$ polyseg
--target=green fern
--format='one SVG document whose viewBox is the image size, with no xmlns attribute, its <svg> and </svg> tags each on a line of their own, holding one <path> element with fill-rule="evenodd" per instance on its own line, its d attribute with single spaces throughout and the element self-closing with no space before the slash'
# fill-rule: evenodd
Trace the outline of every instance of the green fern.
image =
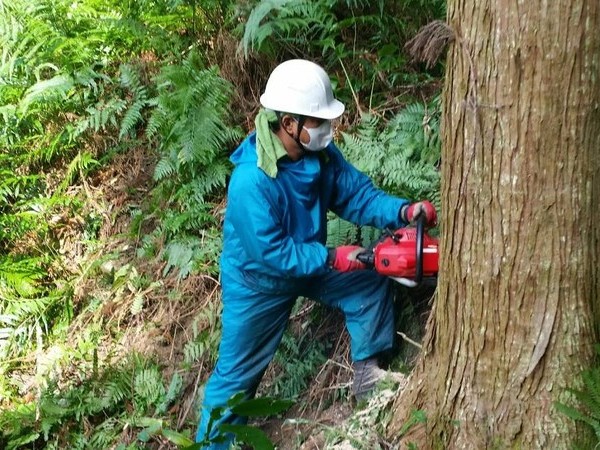
<svg viewBox="0 0 600 450">
<path fill-rule="evenodd" d="M 274 363 L 280 367 L 279 376 L 274 380 L 268 390 L 268 395 L 280 398 L 284 398 L 294 400 L 298 398 L 308 386 L 309 382 L 313 380 L 319 368 L 324 364 L 327 359 L 325 355 L 325 347 L 321 341 L 306 339 L 302 336 L 294 336 L 289 329 L 284 335 L 276 353 L 274 359 Z"/>
<path fill-rule="evenodd" d="M 244 28 L 244 34 L 241 45 L 246 55 L 252 50 L 259 49 L 274 38 L 281 39 L 299 45 L 314 37 L 322 37 L 327 29 L 327 35 L 334 35 L 338 29 L 336 19 L 331 10 L 331 2 L 317 1 L 263 0 L 252 10 Z M 297 32 L 302 29 L 302 33 Z"/>
<path fill-rule="evenodd" d="M 183 385 L 183 379 L 182 375 L 176 372 L 173 376 L 164 396 L 161 402 L 156 409 L 156 414 L 160 415 L 165 413 L 170 405 L 178 399 L 182 389 Z"/>
<path fill-rule="evenodd" d="M 165 385 L 164 387 L 162 375 L 156 366 L 152 366 L 136 373 L 134 385 L 134 396 L 137 403 L 137 408 L 143 411 L 158 406 L 161 402 L 166 394 Z"/>
<path fill-rule="evenodd" d="M 59 74 L 50 79 L 38 81 L 27 90 L 23 99 L 20 103 L 20 107 L 21 111 L 26 111 L 33 103 L 53 103 L 63 101 L 67 99 L 70 92 L 74 86 L 74 81 L 70 76 L 63 74 Z"/>
<path fill-rule="evenodd" d="M 177 166 L 176 162 L 177 160 L 176 155 L 173 150 L 172 154 L 162 156 L 155 167 L 154 174 L 155 179 L 160 180 L 167 179 L 171 176 L 177 173 Z"/>
<path fill-rule="evenodd" d="M 193 339 L 187 342 L 184 348 L 184 363 L 189 366 L 193 365 L 203 358 L 208 357 L 211 361 L 215 359 L 220 337 L 219 328 L 219 316 L 218 305 L 213 304 L 199 313 L 193 323 Z"/>
<path fill-rule="evenodd" d="M 116 127 L 118 123 L 118 116 L 126 109 L 127 105 L 125 100 L 117 98 L 111 98 L 107 101 L 101 100 L 96 105 L 87 107 L 86 110 L 87 115 L 77 123 L 76 132 L 78 134 L 82 134 L 89 129 L 93 130 L 95 132 L 106 130 L 108 126 Z"/>
<path fill-rule="evenodd" d="M 358 241 L 359 233 L 359 227 L 334 215 L 330 214 L 327 226 L 327 245 L 330 247 L 335 247 L 350 243 L 355 243 Z"/>
<path fill-rule="evenodd" d="M 126 65 L 121 65 L 121 85 L 128 89 L 132 95 L 131 103 L 128 107 L 122 119 L 118 138 L 122 138 L 130 133 L 136 125 L 143 121 L 142 110 L 150 104 L 147 88 L 142 83 L 138 73 L 134 70 L 132 66 Z"/>
<path fill-rule="evenodd" d="M 562 413 L 573 420 L 584 423 L 592 429 L 595 435 L 595 446 L 600 445 L 600 365 L 596 364 L 590 369 L 583 371 L 581 375 L 582 389 L 567 389 L 567 393 L 571 395 L 576 402 L 576 406 L 571 406 L 561 402 L 555 402 L 555 407 Z M 597 355 L 600 355 L 600 346 L 596 346 Z"/>
<path fill-rule="evenodd" d="M 104 366 L 100 374 L 88 376 L 84 373 L 78 373 L 78 382 L 59 386 L 56 381 L 50 380 L 48 385 L 42 392 L 38 402 L 26 403 L 0 411 L 0 442 L 8 449 L 22 448 L 26 444 L 35 443 L 36 448 L 106 449 L 117 446 L 124 431 L 139 422 L 139 418 L 156 414 L 163 414 L 181 392 L 183 380 L 179 374 L 174 375 L 168 385 L 156 364 L 140 356 L 132 355 L 119 364 Z M 146 448 L 141 441 L 139 446 L 134 443 L 132 448 Z M 95 424 L 91 430 L 88 424 Z"/>
<path fill-rule="evenodd" d="M 68 186 L 71 185 L 78 175 L 82 180 L 90 171 L 99 166 L 99 162 L 95 159 L 92 156 L 89 152 L 78 152 L 78 153 L 68 166 L 66 175 L 57 189 L 56 193 L 59 194 L 65 191 Z"/>
<path fill-rule="evenodd" d="M 131 315 L 137 315 L 141 313 L 143 309 L 144 305 L 144 299 L 143 295 L 139 294 L 135 295 L 134 299 L 130 308 L 130 311 Z"/>
<path fill-rule="evenodd" d="M 22 260 L 17 260 L 10 258 L 0 258 L 0 293 L 7 295 L 12 291 L 17 295 L 26 297 L 34 295 L 39 292 L 38 281 L 46 274 L 40 267 L 41 260 L 38 258 L 34 258 Z"/>
<path fill-rule="evenodd" d="M 58 317 L 63 307 L 68 307 L 70 300 L 68 292 L 64 291 L 50 291 L 43 284 L 43 278 L 48 275 L 42 268 L 42 260 L 34 258 L 17 260 L 10 258 L 0 258 L 0 370 L 6 370 L 9 366 L 2 361 L 9 356 L 19 356 L 31 349 L 33 344 L 40 338 L 39 333 L 49 329 L 54 319 Z"/>
<path fill-rule="evenodd" d="M 245 21 L 243 38 L 240 47 L 246 57 L 252 51 L 265 53 L 273 59 L 281 59 L 282 55 L 300 55 L 320 62 L 328 71 L 336 88 L 336 95 L 349 106 L 349 112 L 382 109 L 382 114 L 387 114 L 389 107 L 399 104 L 396 98 L 405 94 L 404 85 L 418 83 L 420 75 L 411 70 L 406 70 L 407 59 L 402 48 L 404 42 L 415 34 L 419 28 L 434 19 L 443 19 L 445 15 L 445 2 L 441 0 L 426 1 L 418 0 L 408 0 L 401 2 L 371 2 L 351 0 L 313 0 L 309 1 L 261 0 L 255 5 Z"/>
<path fill-rule="evenodd" d="M 153 177 L 159 182 L 154 192 L 156 203 L 162 205 L 159 211 L 161 234 L 168 241 L 162 254 L 167 261 L 164 273 L 177 268 L 180 277 L 184 277 L 200 265 L 210 265 L 216 261 L 220 247 L 220 239 L 212 237 L 211 228 L 219 224 L 214 212 L 214 201 L 218 201 L 223 194 L 227 177 L 231 170 L 227 155 L 230 148 L 243 137 L 239 128 L 232 128 L 226 122 L 229 112 L 229 98 L 232 87 L 220 77 L 215 68 L 204 69 L 202 60 L 193 52 L 181 64 L 164 68 L 154 80 L 159 87 L 159 96 L 149 101 L 154 106 L 145 132 L 149 139 L 158 140 L 159 158 Z M 165 208 L 161 196 L 168 194 L 169 207 Z"/>
<path fill-rule="evenodd" d="M 440 160 L 439 115 L 439 98 L 430 105 L 416 104 L 410 105 L 393 117 L 381 131 L 380 119 L 372 115 L 366 115 L 354 134 L 343 133 L 343 148 L 349 160 L 366 173 L 380 186 L 393 193 L 410 200 L 428 199 L 439 205 L 440 201 L 439 183 L 440 177 L 438 168 Z"/>
<path fill-rule="evenodd" d="M 152 139 L 158 134 L 162 135 L 161 148 L 161 159 L 155 173 L 155 179 L 162 180 L 176 172 L 183 181 L 195 178 L 197 173 L 202 173 L 202 169 L 207 169 L 214 163 L 225 159 L 223 150 L 242 137 L 239 129 L 229 127 L 224 120 L 228 113 L 229 96 L 231 88 L 223 79 L 218 76 L 215 69 L 202 69 L 200 59 L 192 53 L 180 66 L 172 66 L 164 69 L 156 80 L 159 86 L 159 97 L 154 100 L 156 107 L 148 121 L 147 136 Z"/>
</svg>

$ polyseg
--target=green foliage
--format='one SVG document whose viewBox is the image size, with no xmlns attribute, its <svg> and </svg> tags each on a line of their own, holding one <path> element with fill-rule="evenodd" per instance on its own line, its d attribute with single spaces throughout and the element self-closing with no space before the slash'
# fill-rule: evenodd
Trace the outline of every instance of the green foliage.
<svg viewBox="0 0 600 450">
<path fill-rule="evenodd" d="M 163 270 L 164 277 L 172 270 L 176 270 L 179 278 L 185 278 L 192 272 L 201 270 L 207 273 L 216 273 L 216 269 L 221 248 L 221 237 L 215 228 L 211 229 L 200 229 L 200 237 L 192 236 L 183 234 L 175 237 L 164 247 L 162 256 L 166 260 L 166 264 Z M 169 228 L 170 221 L 165 220 L 162 225 L 161 229 L 172 233 L 176 232 L 177 228 Z M 178 218 L 181 222 L 189 215 L 189 211 L 181 214 Z M 198 220 L 198 217 L 191 217 L 192 222 Z M 204 226 L 211 223 L 207 221 Z"/>
<path fill-rule="evenodd" d="M 21 448 L 28 443 L 34 443 L 38 446 L 43 444 L 47 448 L 95 449 L 103 450 L 119 443 L 123 437 L 123 432 L 129 427 L 142 427 L 151 419 L 148 415 L 164 415 L 171 404 L 179 397 L 182 387 L 182 376 L 176 372 L 169 381 L 164 378 L 156 364 L 140 357 L 132 356 L 121 364 L 105 367 L 100 375 L 80 373 L 83 379 L 66 387 L 58 385 L 51 381 L 41 393 L 37 406 L 32 403 L 24 403 L 0 413 L 0 441 L 7 450 Z M 129 448 L 145 448 L 142 434 L 137 443 L 130 444 Z"/>
<path fill-rule="evenodd" d="M 142 82 L 138 73 L 130 65 L 122 65 L 120 78 L 121 84 L 131 92 L 132 100 L 123 117 L 120 128 L 119 135 L 121 139 L 125 136 L 130 134 L 135 126 L 143 120 L 142 113 L 143 108 L 150 104 L 147 88 Z"/>
<path fill-rule="evenodd" d="M 182 194 L 193 195 L 195 201 L 201 201 L 218 187 L 223 187 L 227 170 L 225 152 L 229 145 L 241 137 L 239 130 L 230 128 L 224 121 L 228 113 L 230 86 L 217 73 L 216 69 L 203 69 L 202 60 L 192 52 L 182 64 L 164 67 L 155 80 L 159 88 L 159 96 L 154 100 L 156 107 L 151 116 L 146 132 L 149 138 L 160 137 L 159 149 L 161 156 L 155 172 L 155 180 L 167 182 L 170 176 L 175 176 L 176 181 L 188 189 Z"/>
<path fill-rule="evenodd" d="M 411 200 L 428 199 L 439 205 L 440 201 L 439 183 L 440 179 L 439 169 L 441 145 L 439 135 L 439 99 L 435 99 L 430 105 L 411 104 L 392 118 L 381 132 L 380 118 L 372 115 L 366 115 L 354 134 L 343 133 L 344 142 L 342 147 L 349 160 L 360 170 L 366 173 L 381 187 L 401 197 Z"/>
<path fill-rule="evenodd" d="M 297 400 L 301 394 L 305 391 L 309 384 L 314 378 L 318 370 L 327 360 L 323 343 L 309 338 L 308 333 L 301 336 L 295 336 L 288 330 L 284 335 L 281 343 L 274 358 L 274 362 L 279 368 L 280 375 L 274 379 L 269 389 L 269 395 L 276 397 Z"/>
<path fill-rule="evenodd" d="M 315 1 L 263 0 L 256 3 L 245 22 L 241 46 L 246 55 L 251 51 L 262 52 L 279 61 L 290 56 L 307 58 L 319 61 L 327 68 L 337 88 L 337 95 L 349 106 L 353 104 L 359 113 L 364 109 L 386 109 L 395 104 L 402 85 L 411 84 L 423 77 L 409 68 L 402 47 L 404 42 L 415 33 L 418 28 L 434 19 L 442 19 L 445 13 L 445 2 L 441 0 L 410 0 L 401 2 L 381 0 L 374 2 L 350 0 L 319 0 Z"/>
<path fill-rule="evenodd" d="M 210 361 L 215 361 L 218 347 L 220 340 L 220 309 L 218 304 L 212 304 L 201 312 L 195 319 L 192 326 L 193 336 L 184 347 L 184 363 L 188 368 L 208 355 Z M 200 324 L 204 325 L 201 330 Z"/>
<path fill-rule="evenodd" d="M 63 215 L 57 209 L 69 201 L 64 194 L 72 183 L 82 179 L 101 166 L 97 141 L 102 140 L 90 135 L 120 126 L 120 139 L 129 134 L 140 120 L 142 109 L 147 106 L 148 94 L 131 67 L 122 66 L 120 79 L 115 72 L 106 49 L 107 41 L 124 31 L 110 23 L 115 13 L 101 8 L 92 0 L 76 3 L 60 0 L 45 0 L 33 3 L 21 0 L 0 3 L 0 41 L 3 51 L 0 69 L 0 157 L 3 177 L 0 182 L 0 243 L 8 252 L 27 237 L 38 243 L 39 252 L 55 251 L 56 243 L 49 234 L 48 218 L 53 215 Z M 52 177 L 41 176 L 37 171 L 53 169 Z"/>
<path fill-rule="evenodd" d="M 69 164 L 64 178 L 56 192 L 64 192 L 68 186 L 72 184 L 78 175 L 81 179 L 85 179 L 86 175 L 99 166 L 99 162 L 88 152 L 78 152 L 77 154 Z"/>
<path fill-rule="evenodd" d="M 582 372 L 581 377 L 582 385 L 582 389 L 567 389 L 567 393 L 571 395 L 573 400 L 575 400 L 575 405 L 573 406 L 560 402 L 555 402 L 554 406 L 562 413 L 571 419 L 584 424 L 592 430 L 595 436 L 594 448 L 600 446 L 600 366 L 596 360 L 595 365 L 591 368 Z M 596 346 L 596 354 L 600 357 L 600 345 Z"/>
<path fill-rule="evenodd" d="M 55 321 L 59 321 L 63 318 L 72 315 L 71 293 L 69 289 L 58 289 L 54 286 L 44 286 L 42 280 L 48 276 L 41 258 L 16 259 L 8 257 L 0 257 L 0 373 L 6 373 L 15 362 L 16 358 L 25 354 L 32 349 L 43 345 L 43 336 L 53 325 Z"/>
<path fill-rule="evenodd" d="M 50 448 L 110 448 L 119 438 L 130 416 L 149 414 L 165 415 L 182 387 L 182 377 L 177 374 L 166 384 L 155 366 L 108 367 L 99 375 L 97 348 L 93 347 L 92 373 L 73 371 L 73 379 L 81 378 L 82 384 L 65 386 L 65 379 L 53 381 L 52 374 L 33 366 L 32 350 L 42 356 L 51 344 L 66 340 L 65 330 L 73 315 L 73 293 L 78 261 L 66 260 L 62 230 L 75 234 L 84 253 L 106 213 L 93 211 L 94 203 L 72 185 L 85 182 L 115 154 L 147 140 L 143 128 L 151 111 L 163 108 L 161 101 L 175 88 L 166 75 L 156 81 L 164 84 L 155 87 L 152 74 L 182 57 L 191 41 L 181 26 L 194 21 L 199 28 L 206 17 L 192 18 L 198 11 L 219 11 L 223 2 L 192 9 L 189 2 L 155 1 L 132 2 L 87 0 L 76 2 L 65 0 L 18 1 L 0 2 L 0 211 L 0 392 L 10 407 L 0 414 L 0 448 L 15 448 L 26 445 Z M 194 263 L 183 262 L 175 246 L 169 251 L 170 268 L 179 264 L 187 270 L 214 263 L 221 242 L 213 232 L 199 232 L 199 223 L 208 223 L 213 206 L 203 201 L 223 188 L 227 164 L 216 164 L 206 147 L 191 147 L 204 142 L 197 136 L 185 148 L 177 168 L 184 186 L 172 200 L 168 191 L 178 183 L 160 183 L 159 192 L 167 192 L 164 202 L 175 205 L 189 196 L 193 204 L 178 217 L 177 207 L 163 217 L 172 222 L 173 237 L 183 230 L 195 227 L 197 241 L 193 242 Z M 179 92 L 181 100 L 191 97 L 183 116 L 162 124 L 154 137 L 162 139 L 161 132 L 171 133 L 170 148 L 176 148 L 180 133 L 208 132 L 213 137 L 221 123 L 208 123 L 215 114 L 221 114 L 218 80 L 215 70 L 190 77 L 195 85 Z M 110 294 L 117 300 L 123 295 L 131 296 L 131 315 L 144 311 L 144 297 L 155 284 L 138 285 L 139 276 L 130 269 L 115 274 Z M 20 402 L 18 378 L 36 375 L 36 383 L 49 383 L 35 402 Z M 163 435 L 175 440 L 175 433 L 163 427 Z M 200 116 L 200 106 L 209 111 L 204 122 Z M 188 113 L 194 122 L 182 127 Z M 140 441 L 126 448 L 145 448 Z M 145 142 L 151 155 L 154 143 Z M 200 80 L 207 80 L 202 93 Z M 213 100 L 202 102 L 203 94 Z"/>
<path fill-rule="evenodd" d="M 250 51 L 263 48 L 275 39 L 286 41 L 293 45 L 304 45 L 313 38 L 321 38 L 340 31 L 336 25 L 336 19 L 331 8 L 334 2 L 312 1 L 267 0 L 258 2 L 257 6 L 252 10 L 244 28 L 244 34 L 241 45 L 246 54 Z M 297 31 L 302 29 L 306 35 L 300 36 Z"/>
<path fill-rule="evenodd" d="M 246 417 L 257 417 L 275 415 L 284 412 L 292 406 L 293 402 L 289 400 L 281 400 L 270 398 L 263 398 L 247 399 L 244 393 L 239 393 L 233 395 L 228 401 L 226 407 L 216 408 L 211 412 L 209 423 L 207 425 L 207 435 L 212 434 L 215 425 L 220 418 L 227 412 Z M 212 443 L 222 442 L 226 433 L 232 434 L 238 444 L 244 443 L 249 445 L 258 450 L 274 450 L 273 444 L 263 431 L 253 426 L 223 423 L 219 425 L 217 436 L 210 438 L 206 438 L 189 449 L 201 449 L 205 446 Z"/>
<path fill-rule="evenodd" d="M 154 191 L 155 213 L 160 219 L 158 236 L 168 241 L 163 253 L 167 261 L 165 273 L 174 267 L 178 269 L 180 277 L 186 277 L 194 268 L 214 266 L 220 250 L 220 233 L 214 231 L 219 222 L 215 209 L 224 191 L 226 178 L 231 169 L 227 156 L 230 148 L 243 137 L 241 131 L 227 124 L 231 86 L 218 75 L 216 68 L 204 69 L 202 59 L 193 51 L 181 64 L 164 67 L 155 79 L 158 89 L 158 96 L 150 101 L 155 105 L 146 129 L 147 138 L 158 140 L 159 160 L 155 169 L 154 177 L 158 184 Z"/>
<path fill-rule="evenodd" d="M 340 245 L 344 245 L 350 243 L 354 243 L 366 247 L 379 238 L 381 234 L 381 230 L 368 226 L 357 226 L 330 213 L 328 217 L 327 234 L 327 239 L 326 243 L 328 247 L 336 247 Z"/>
</svg>

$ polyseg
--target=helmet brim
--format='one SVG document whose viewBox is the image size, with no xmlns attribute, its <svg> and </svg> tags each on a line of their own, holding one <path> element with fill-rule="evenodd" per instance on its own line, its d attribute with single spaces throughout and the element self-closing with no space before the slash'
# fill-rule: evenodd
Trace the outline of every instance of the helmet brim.
<svg viewBox="0 0 600 450">
<path fill-rule="evenodd" d="M 331 120 L 340 117 L 344 113 L 345 109 L 345 105 L 341 102 L 336 99 L 334 99 L 328 107 L 318 111 L 318 115 L 312 115 L 312 117 Z"/>
<path fill-rule="evenodd" d="M 263 94 L 260 98 L 260 102 L 263 107 L 279 112 L 283 113 L 296 114 L 308 117 L 331 120 L 339 117 L 345 112 L 345 105 L 336 99 L 333 99 L 330 104 L 325 107 L 320 108 L 316 111 L 310 111 L 290 110 L 289 105 L 277 104 L 279 103 L 271 100 L 267 95 Z"/>
</svg>

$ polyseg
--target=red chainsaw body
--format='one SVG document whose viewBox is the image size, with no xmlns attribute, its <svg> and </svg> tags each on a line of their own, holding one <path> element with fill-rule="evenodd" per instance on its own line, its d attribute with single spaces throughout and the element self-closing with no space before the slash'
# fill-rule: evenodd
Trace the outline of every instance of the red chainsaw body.
<svg viewBox="0 0 600 450">
<path fill-rule="evenodd" d="M 386 237 L 384 240 L 377 244 L 373 250 L 373 261 L 375 270 L 380 274 L 393 277 L 414 278 L 416 274 L 417 256 L 417 233 L 416 228 L 400 228 L 391 236 Z M 439 258 L 438 247 L 438 239 L 432 237 L 425 233 L 423 235 L 423 270 L 422 274 L 425 278 L 437 275 L 438 271 Z"/>
</svg>

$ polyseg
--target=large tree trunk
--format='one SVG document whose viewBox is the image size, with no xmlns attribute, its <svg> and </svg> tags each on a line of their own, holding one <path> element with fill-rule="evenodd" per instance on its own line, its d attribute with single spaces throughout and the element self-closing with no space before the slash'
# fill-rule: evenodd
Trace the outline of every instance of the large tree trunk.
<svg viewBox="0 0 600 450">
<path fill-rule="evenodd" d="M 552 402 L 566 400 L 565 387 L 573 387 L 580 372 L 591 364 L 593 345 L 598 342 L 598 303 L 600 299 L 600 2 L 596 0 L 513 1 L 455 0 L 448 4 L 448 22 L 457 37 L 448 56 L 444 99 L 441 246 L 441 270 L 437 295 L 426 331 L 424 349 L 407 388 L 395 402 L 390 434 L 395 439 L 413 407 L 426 412 L 428 423 L 410 429 L 405 442 L 415 441 L 422 448 L 567 448 L 576 431 L 575 424 L 556 410 Z"/>
</svg>

